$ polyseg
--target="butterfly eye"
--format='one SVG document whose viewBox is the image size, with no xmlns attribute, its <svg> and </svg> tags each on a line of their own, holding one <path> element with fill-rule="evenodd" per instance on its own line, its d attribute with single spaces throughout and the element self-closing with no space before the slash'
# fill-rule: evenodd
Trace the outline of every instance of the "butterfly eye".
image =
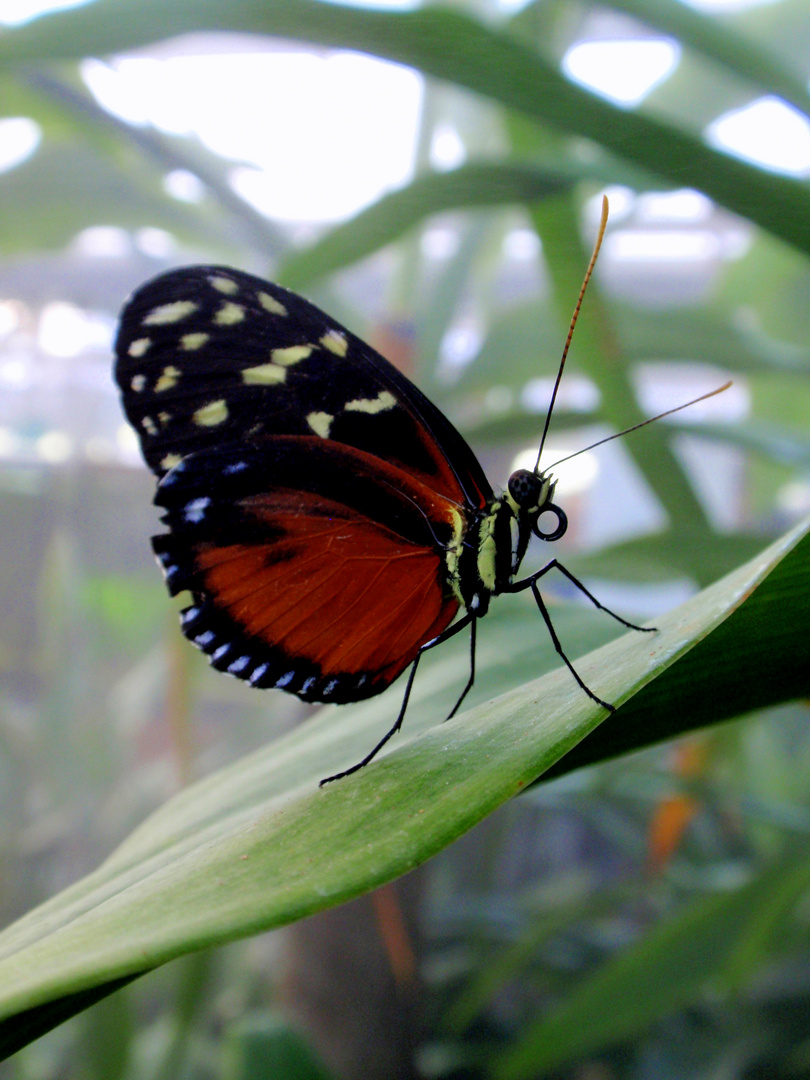
<svg viewBox="0 0 810 1080">
<path fill-rule="evenodd" d="M 512 498 L 519 507 L 528 508 L 539 505 L 539 501 L 544 481 L 534 473 L 525 469 L 519 469 L 510 476 L 508 483 L 508 491 Z"/>
<path fill-rule="evenodd" d="M 533 526 L 533 531 L 536 536 L 545 541 L 555 541 L 564 535 L 567 529 L 568 523 L 567 517 L 562 509 L 553 504 L 549 503 L 542 508 L 541 514 L 538 517 Z M 557 523 L 555 528 L 548 532 L 544 532 L 540 527 L 540 518 L 547 513 L 553 514 L 556 518 Z"/>
</svg>

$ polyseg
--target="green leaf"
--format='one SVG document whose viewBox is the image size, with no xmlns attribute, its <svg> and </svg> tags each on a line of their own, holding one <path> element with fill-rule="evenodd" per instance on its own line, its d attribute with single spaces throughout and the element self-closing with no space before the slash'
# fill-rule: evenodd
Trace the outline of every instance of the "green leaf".
<svg viewBox="0 0 810 1080">
<path fill-rule="evenodd" d="M 649 684 L 617 713 L 580 743 L 566 758 L 549 770 L 549 777 L 663 741 L 684 733 L 778 703 L 810 695 L 810 540 L 805 539 L 790 552 L 767 582 L 767 587 L 758 590 L 708 637 L 700 641 L 688 655 Z"/>
<path fill-rule="evenodd" d="M 280 279 L 290 288 L 299 289 L 313 279 L 330 273 L 364 257 L 398 238 L 429 215 L 450 209 L 529 203 L 558 193 L 572 186 L 576 178 L 572 169 L 569 175 L 529 164 L 513 163 L 494 164 L 481 163 L 467 165 L 448 172 L 424 175 L 403 188 L 384 197 L 346 223 L 331 230 L 322 241 L 290 257 L 280 270 Z"/>
<path fill-rule="evenodd" d="M 683 433 L 703 437 L 757 452 L 777 462 L 790 466 L 810 464 L 810 438 L 801 431 L 792 431 L 785 426 L 763 422 L 751 421 L 747 423 L 731 425 L 721 424 L 673 424 L 672 426 Z"/>
<path fill-rule="evenodd" d="M 532 782 L 599 725 L 605 712 L 576 689 L 566 669 L 561 669 L 436 727 L 409 722 L 409 735 L 422 733 L 346 780 L 319 790 L 317 779 L 357 760 L 383 727 L 384 706 L 377 700 L 337 713 L 330 709 L 270 746 L 180 793 L 135 831 L 100 868 L 8 928 L 0 939 L 0 1047 L 19 1048 L 21 1031 L 30 1038 L 71 1013 L 65 996 L 99 993 L 113 980 L 124 980 L 183 954 L 289 922 L 367 891 L 419 865 Z M 657 635 L 628 633 L 577 662 L 580 675 L 601 694 L 621 705 L 682 657 L 748 598 L 810 529 L 807 521 L 748 563 L 660 620 Z M 693 695 L 710 691 L 715 672 L 708 671 L 709 683 L 691 684 Z"/>
<path fill-rule="evenodd" d="M 674 37 L 683 45 L 726 68 L 728 72 L 738 78 L 746 79 L 766 92 L 780 96 L 810 117 L 810 100 L 806 86 L 798 72 L 794 74 L 788 70 L 782 57 L 771 54 L 746 36 L 737 32 L 728 20 L 703 16 L 687 5 L 676 0 L 610 0 L 612 6 Z"/>
<path fill-rule="evenodd" d="M 560 1007 L 527 1029 L 521 1038 L 503 1054 L 492 1069 L 493 1080 L 529 1080 L 649 1029 L 651 1023 L 701 998 L 708 992 L 726 991 L 737 982 L 744 968 L 750 972 L 761 960 L 764 944 L 776 934 L 810 884 L 810 860 L 804 850 L 791 856 L 752 883 L 736 891 L 700 898 L 677 916 L 664 922 L 634 947 L 628 948 L 577 987 Z"/>
<path fill-rule="evenodd" d="M 418 177 L 411 183 L 385 196 L 344 224 L 334 228 L 320 241 L 288 258 L 280 271 L 280 279 L 290 288 L 299 289 L 312 280 L 340 269 L 395 241 L 432 214 L 450 210 L 518 204 L 527 205 L 571 189 L 579 182 L 590 181 L 602 184 L 616 183 L 655 186 L 654 177 L 609 161 L 597 164 L 576 162 L 559 155 L 548 162 L 509 160 L 495 163 L 474 162 L 446 172 L 428 173 Z"/>
<path fill-rule="evenodd" d="M 223 1080 L 267 1080 L 274 1077 L 283 1080 L 338 1080 L 317 1058 L 302 1036 L 284 1018 L 258 1011 L 242 1018 L 226 1032 L 223 1047 Z"/>
<path fill-rule="evenodd" d="M 204 237 L 212 244 L 217 238 L 195 209 L 168 199 L 160 190 L 156 176 L 144 177 L 140 161 L 133 161 L 130 170 L 123 170 L 109 158 L 86 144 L 54 140 L 44 143 L 33 156 L 18 167 L 0 175 L 0 198 L 3 204 L 14 208 L 14 213 L 4 214 L 0 225 L 0 237 L 5 253 L 57 248 L 71 240 L 80 230 L 100 223 L 135 228 L 148 224 L 185 236 Z"/>
</svg>

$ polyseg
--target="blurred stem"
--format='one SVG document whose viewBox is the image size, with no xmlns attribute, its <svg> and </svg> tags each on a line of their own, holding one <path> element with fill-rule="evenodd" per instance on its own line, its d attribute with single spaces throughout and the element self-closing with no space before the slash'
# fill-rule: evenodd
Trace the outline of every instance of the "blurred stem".
<svg viewBox="0 0 810 1080">
<path fill-rule="evenodd" d="M 419 375 L 419 386 L 433 396 L 437 390 L 444 389 L 437 376 L 442 342 L 466 288 L 475 291 L 476 283 L 474 271 L 482 248 L 492 230 L 493 222 L 492 215 L 468 211 L 459 229 L 460 241 L 458 250 L 446 263 L 425 300 L 423 317 L 420 321 L 419 355 L 423 365 Z"/>
<path fill-rule="evenodd" d="M 646 418 L 638 406 L 633 385 L 621 356 L 617 335 L 607 308 L 592 280 L 578 320 L 574 343 L 575 363 L 598 387 L 601 397 L 601 413 L 619 431 Z M 713 535 L 703 509 L 669 445 L 669 434 L 663 425 L 652 424 L 637 435 L 630 436 L 624 444 L 669 516 L 671 528 L 684 537 L 682 569 L 696 577 L 688 558 L 691 545 L 710 543 Z M 578 293 L 588 256 L 580 241 L 578 208 L 574 197 L 567 195 L 547 200 L 530 208 L 532 220 L 542 240 L 544 256 L 561 310 L 570 302 L 571 308 Z"/>
<path fill-rule="evenodd" d="M 168 669 L 166 693 L 165 718 L 168 728 L 178 780 L 181 786 L 186 786 L 192 779 L 193 742 L 192 738 L 189 675 L 189 652 L 185 641 L 177 631 L 176 614 L 174 610 L 170 611 L 171 622 L 166 645 Z"/>
<path fill-rule="evenodd" d="M 130 1064 L 133 1040 L 135 1036 L 135 1025 L 131 1002 L 128 991 L 122 990 L 107 997 L 83 1015 L 82 1032 L 79 1043 L 78 1077 L 82 1080 L 119 1080 L 126 1076 Z"/>
<path fill-rule="evenodd" d="M 174 1031 L 165 1055 L 152 1075 L 152 1080 L 174 1080 L 183 1073 L 183 1066 L 187 1063 L 189 1038 L 202 1010 L 207 1007 L 209 990 L 214 967 L 214 955 L 212 951 L 206 950 L 193 953 L 177 961 L 176 966 L 178 977 L 176 999 L 173 1014 Z"/>
</svg>

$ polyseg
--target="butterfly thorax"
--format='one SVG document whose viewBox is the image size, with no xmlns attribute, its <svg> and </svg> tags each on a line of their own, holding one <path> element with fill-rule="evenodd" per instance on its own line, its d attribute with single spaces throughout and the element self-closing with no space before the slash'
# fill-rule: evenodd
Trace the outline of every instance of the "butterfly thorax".
<svg viewBox="0 0 810 1080">
<path fill-rule="evenodd" d="M 491 596 L 508 590 L 518 571 L 533 533 L 543 539 L 556 539 L 564 532 L 567 523 L 562 511 L 552 505 L 555 483 L 550 477 L 519 469 L 510 478 L 506 491 L 499 497 L 495 497 L 468 522 L 466 532 L 459 516 L 459 526 L 445 552 L 450 587 L 467 611 L 479 617 L 486 613 Z M 550 509 L 557 515 L 558 523 L 552 534 L 539 531 L 538 520 L 543 512 Z"/>
</svg>

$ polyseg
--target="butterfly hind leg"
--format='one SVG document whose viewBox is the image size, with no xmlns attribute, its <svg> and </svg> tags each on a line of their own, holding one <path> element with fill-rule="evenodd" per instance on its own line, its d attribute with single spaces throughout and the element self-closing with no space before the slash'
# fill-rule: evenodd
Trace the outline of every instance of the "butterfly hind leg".
<svg viewBox="0 0 810 1080">
<path fill-rule="evenodd" d="M 386 744 L 401 728 L 407 708 L 419 661 L 424 653 L 452 637 L 467 626 L 471 625 L 471 667 L 470 676 L 464 689 L 446 720 L 455 714 L 473 684 L 475 675 L 475 617 L 468 613 L 441 634 L 421 646 L 411 666 L 399 712 L 396 721 L 384 736 L 362 760 L 349 768 L 321 780 L 319 788 L 357 772 L 370 762 Z"/>
<path fill-rule="evenodd" d="M 539 579 L 552 569 L 556 568 L 576 586 L 598 609 L 603 611 L 627 628 L 643 632 L 656 632 L 656 627 L 642 627 L 628 621 L 604 605 L 566 568 L 555 558 L 540 570 L 521 581 L 513 583 L 507 591 L 518 592 L 530 588 L 538 608 L 547 628 L 556 652 L 565 664 L 579 686 L 592 700 L 611 712 L 616 712 L 615 706 L 598 697 L 584 682 L 563 650 L 547 609 L 540 593 L 538 584 Z"/>
</svg>

